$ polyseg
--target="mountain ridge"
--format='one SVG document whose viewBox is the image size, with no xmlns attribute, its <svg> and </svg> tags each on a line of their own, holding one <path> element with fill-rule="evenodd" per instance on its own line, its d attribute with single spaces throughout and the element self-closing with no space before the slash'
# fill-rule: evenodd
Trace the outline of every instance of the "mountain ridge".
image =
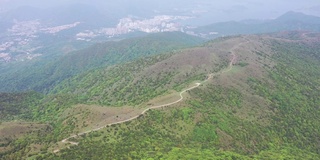
<svg viewBox="0 0 320 160">
<path fill-rule="evenodd" d="M 217 157 L 223 159 L 227 158 L 248 159 L 278 159 L 282 157 L 294 159 L 301 158 L 318 159 L 320 154 L 318 145 L 319 129 L 318 125 L 319 83 L 319 33 L 296 31 L 254 35 L 244 35 L 219 38 L 192 48 L 185 48 L 174 52 L 146 57 L 125 63 L 100 69 L 65 80 L 61 88 L 56 88 L 56 93 L 47 95 L 36 104 L 28 107 L 29 120 L 46 123 L 51 126 L 28 134 L 24 137 L 10 139 L 10 146 L 7 140 L 3 139 L 3 146 L 14 148 L 0 154 L 5 158 L 23 156 L 32 158 L 53 159 L 84 159 L 89 157 L 95 159 L 106 157 L 111 159 L 122 158 L 143 159 L 141 158 L 168 159 L 178 156 L 200 159 Z M 54 149 L 66 147 L 64 143 L 56 143 L 72 135 L 96 128 L 100 125 L 119 122 L 139 113 L 138 111 L 154 106 L 160 103 L 167 104 L 178 97 L 180 92 L 192 87 L 197 83 L 208 78 L 208 73 L 215 72 L 227 67 L 232 57 L 232 51 L 236 56 L 232 69 L 216 75 L 198 87 L 183 93 L 183 100 L 171 106 L 148 111 L 142 116 L 132 121 L 109 126 L 98 131 L 71 138 L 67 140 L 78 144 L 53 154 Z M 27 149 L 36 144 L 38 145 L 31 150 Z"/>
<path fill-rule="evenodd" d="M 309 31 L 320 32 L 320 26 L 319 28 L 320 21 L 320 17 L 310 15 L 306 15 L 302 13 L 290 11 L 282 15 L 275 19 L 259 21 L 255 20 L 251 20 L 251 23 L 248 23 L 248 21 L 234 21 L 215 23 L 210 25 L 199 27 L 190 31 L 194 34 L 199 35 L 203 35 L 207 38 L 214 38 L 222 36 L 241 34 L 252 34 L 265 33 L 285 31 L 292 31 L 296 30 L 305 31 Z M 213 32 L 215 34 L 209 34 Z"/>
<path fill-rule="evenodd" d="M 146 56 L 158 54 L 199 44 L 204 41 L 200 38 L 191 36 L 177 32 L 171 33 L 161 33 L 149 35 L 143 37 L 124 40 L 117 42 L 107 42 L 94 45 L 86 49 L 63 55 L 53 60 L 52 59 L 35 62 L 21 66 L 23 67 L 13 75 L 10 70 L 5 74 L 0 75 L 1 77 L 1 91 L 11 91 L 34 90 L 42 92 L 48 92 L 50 89 L 61 81 L 67 78 L 83 72 L 103 67 L 110 66 Z"/>
</svg>

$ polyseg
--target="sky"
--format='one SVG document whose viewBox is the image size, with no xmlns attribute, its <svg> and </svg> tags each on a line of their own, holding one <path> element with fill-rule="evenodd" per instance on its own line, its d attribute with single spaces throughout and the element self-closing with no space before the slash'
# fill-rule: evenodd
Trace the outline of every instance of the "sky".
<svg viewBox="0 0 320 160">
<path fill-rule="evenodd" d="M 295 11 L 313 15 L 320 16 L 320 0 L 222 0 L 160 0 L 117 0 L 118 1 L 110 0 L 0 0 L 0 10 L 8 10 L 8 8 L 13 8 L 27 5 L 41 8 L 45 8 L 74 3 L 83 3 L 92 5 L 107 13 L 114 12 L 125 12 L 122 14 L 135 15 L 135 11 L 151 11 L 155 13 L 159 12 L 165 14 L 175 13 L 188 14 L 193 14 L 197 16 L 200 23 L 208 23 L 228 21 L 232 20 L 257 19 L 273 19 L 289 11 Z M 150 12 L 142 12 L 146 14 Z"/>
</svg>

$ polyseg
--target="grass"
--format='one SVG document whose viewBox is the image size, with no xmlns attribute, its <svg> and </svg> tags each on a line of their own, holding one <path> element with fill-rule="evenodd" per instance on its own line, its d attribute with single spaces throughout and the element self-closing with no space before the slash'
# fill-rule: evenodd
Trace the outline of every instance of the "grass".
<svg viewBox="0 0 320 160">
<path fill-rule="evenodd" d="M 48 153 L 46 159 L 67 159 L 86 158 L 97 159 L 104 157 L 111 159 L 141 159 L 145 158 L 164 159 L 169 159 L 175 156 L 181 159 L 189 157 L 196 159 L 212 157 L 240 159 L 280 159 L 284 157 L 290 159 L 305 157 L 312 159 L 318 159 L 319 155 L 309 148 L 314 142 L 306 143 L 304 135 L 317 136 L 318 132 L 310 132 L 319 129 L 312 126 L 318 121 L 308 121 L 309 118 L 316 118 L 316 114 L 301 120 L 296 113 L 310 114 L 302 109 L 306 108 L 311 110 L 314 108 L 307 108 L 308 103 L 316 103 L 317 99 L 301 105 L 302 107 L 287 103 L 298 104 L 303 100 L 308 100 L 299 89 L 304 87 L 301 83 L 295 83 L 292 77 L 290 83 L 296 90 L 295 94 L 284 94 L 277 89 L 284 86 L 289 81 L 283 81 L 281 74 L 273 74 L 270 79 L 271 68 L 279 62 L 271 58 L 275 52 L 271 51 L 270 38 L 261 36 L 242 36 L 225 40 L 224 42 L 210 43 L 206 46 L 214 49 L 217 56 L 222 60 L 228 60 L 232 46 L 246 41 L 250 41 L 233 50 L 237 56 L 237 61 L 247 63 L 244 67 L 237 65 L 227 73 L 223 73 L 208 81 L 203 85 L 186 93 L 186 99 L 181 103 L 168 107 L 149 111 L 141 117 L 132 121 L 111 126 L 76 139 L 80 144 L 69 149 L 63 150 L 56 156 Z M 78 105 L 63 113 L 66 119 L 78 118 L 74 122 L 79 123 L 80 117 L 84 117 L 82 121 L 98 122 L 101 118 L 101 114 L 105 111 L 103 107 L 91 105 Z M 168 94 L 146 100 L 146 106 L 163 103 L 177 98 L 177 92 L 168 90 Z M 156 77 L 155 73 L 163 73 L 160 69 L 166 69 L 165 62 L 170 62 L 172 57 L 168 57 L 164 62 L 158 62 L 150 67 L 161 66 L 157 71 L 150 69 L 144 69 L 139 75 L 148 75 Z M 175 79 L 165 87 L 171 88 L 177 80 L 184 79 L 183 74 L 173 75 Z M 294 68 L 301 68 L 308 65 L 293 65 L 290 69 L 282 68 L 285 73 L 294 73 Z M 294 126 L 298 129 L 303 129 L 300 127 L 312 128 L 309 132 L 291 130 L 289 126 Z M 192 74 L 194 76 L 210 70 L 209 65 Z M 286 105 L 289 112 L 279 115 L 279 110 Z M 297 137 L 299 142 L 286 141 L 292 135 Z M 316 90 L 306 90 L 308 94 L 317 95 Z M 294 58 L 289 62 L 305 64 Z M 191 62 L 195 64 L 194 71 L 198 69 L 197 63 Z M 300 72 L 291 77 L 297 76 L 306 72 Z M 296 95 L 301 95 L 297 99 L 291 100 Z M 180 71 L 187 72 L 192 67 Z M 272 87 L 281 82 L 278 88 Z M 87 115 L 80 110 L 85 111 L 89 110 Z M 317 73 L 318 70 L 313 68 L 313 72 Z M 316 64 L 317 60 L 309 61 Z M 174 64 L 167 63 L 171 68 Z M 312 79 L 312 84 L 318 81 Z M 268 92 L 273 88 L 275 92 Z M 283 60 L 291 57 L 285 56 Z M 281 105 L 274 103 L 280 101 Z M 143 105 L 136 108 L 142 109 Z M 91 127 L 96 127 L 93 122 Z M 184 64 L 178 61 L 177 64 Z M 271 85 L 266 88 L 266 84 Z M 213 65 L 210 61 L 208 64 Z"/>
<path fill-rule="evenodd" d="M 49 125 L 37 123 L 29 122 L 2 122 L 0 126 L 0 154 L 3 153 L 12 151 L 14 148 L 12 142 L 16 140 L 18 141 L 21 140 L 23 141 L 24 136 L 28 136 L 33 133 L 46 133 L 46 130 Z M 31 154 L 38 153 L 43 146 L 44 145 L 39 145 L 33 144 L 30 147 L 30 149 L 29 153 Z"/>
<path fill-rule="evenodd" d="M 44 124 L 29 122 L 2 122 L 0 126 L 0 137 L 5 138 L 5 137 L 9 137 L 14 138 L 12 137 L 18 138 L 29 132 L 40 130 L 46 127 L 48 125 Z"/>
<path fill-rule="evenodd" d="M 225 74 L 232 74 L 239 73 L 240 71 L 240 74 L 243 70 L 244 69 L 240 66 L 233 66 L 231 70 Z"/>
</svg>

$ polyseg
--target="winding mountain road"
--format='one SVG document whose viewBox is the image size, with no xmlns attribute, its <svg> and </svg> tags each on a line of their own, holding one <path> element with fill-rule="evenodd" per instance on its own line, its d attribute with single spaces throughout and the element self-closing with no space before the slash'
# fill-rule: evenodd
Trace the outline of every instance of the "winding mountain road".
<svg viewBox="0 0 320 160">
<path fill-rule="evenodd" d="M 69 141 L 70 138 L 74 138 L 91 132 L 97 131 L 112 125 L 124 123 L 136 119 L 140 116 L 144 114 L 148 111 L 152 109 L 155 109 L 163 107 L 172 105 L 178 103 L 184 99 L 183 94 L 184 93 L 188 91 L 198 87 L 202 84 L 213 78 L 216 75 L 228 72 L 231 70 L 236 59 L 236 55 L 234 54 L 233 50 L 241 44 L 243 43 L 240 43 L 231 49 L 231 53 L 232 57 L 228 66 L 226 69 L 216 73 L 213 73 L 209 74 L 207 79 L 199 83 L 195 83 L 195 86 L 193 86 L 184 90 L 179 93 L 180 97 L 180 99 L 176 100 L 176 101 L 161 105 L 154 106 L 147 108 L 141 112 L 141 114 L 135 116 L 127 119 L 125 120 L 115 122 L 107 124 L 104 126 L 76 134 L 62 140 L 61 142 L 64 143 L 68 143 L 72 145 L 78 145 L 78 143 L 76 142 Z M 56 153 L 60 151 L 60 149 L 57 149 L 52 152 Z"/>
</svg>

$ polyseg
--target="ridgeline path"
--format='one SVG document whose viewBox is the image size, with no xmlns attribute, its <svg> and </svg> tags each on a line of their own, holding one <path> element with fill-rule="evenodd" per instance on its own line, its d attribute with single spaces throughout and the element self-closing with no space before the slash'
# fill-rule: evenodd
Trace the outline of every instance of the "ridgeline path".
<svg viewBox="0 0 320 160">
<path fill-rule="evenodd" d="M 176 101 L 165 104 L 154 106 L 149 107 L 142 111 L 140 114 L 133 117 L 127 119 L 107 124 L 101 127 L 93 129 L 83 132 L 70 136 L 60 141 L 63 143 L 68 143 L 72 145 L 78 145 L 78 142 L 73 142 L 68 140 L 71 138 L 73 138 L 92 132 L 97 131 L 112 125 L 124 123 L 136 119 L 140 116 L 144 114 L 148 111 L 152 109 L 155 109 L 163 107 L 172 105 L 178 103 L 184 99 L 183 94 L 184 93 L 188 91 L 198 87 L 202 84 L 213 78 L 215 76 L 223 73 L 228 72 L 231 70 L 236 59 L 236 55 L 234 54 L 233 50 L 241 45 L 243 43 L 239 43 L 239 44 L 235 46 L 231 49 L 231 53 L 232 57 L 227 68 L 224 70 L 214 73 L 209 74 L 207 79 L 199 83 L 195 83 L 195 86 L 193 86 L 184 90 L 179 93 L 180 97 L 180 99 L 176 100 Z M 62 149 L 57 149 L 52 152 L 56 153 L 58 152 Z"/>
</svg>

